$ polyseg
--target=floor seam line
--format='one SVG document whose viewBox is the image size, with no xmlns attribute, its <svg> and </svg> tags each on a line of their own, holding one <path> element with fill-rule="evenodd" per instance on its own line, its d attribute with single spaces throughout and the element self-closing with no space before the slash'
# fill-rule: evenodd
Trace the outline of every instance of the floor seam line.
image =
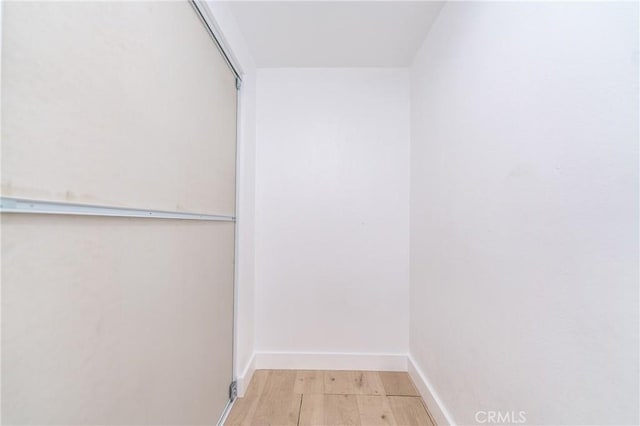
<svg viewBox="0 0 640 426">
<path fill-rule="evenodd" d="M 304 396 L 304 393 L 301 394 L 299 409 L 297 422 L 296 426 L 299 426 L 300 422 L 301 414 L 301 409 Z"/>
<path fill-rule="evenodd" d="M 419 398 L 421 397 L 419 395 L 415 395 L 397 394 L 387 394 L 386 396 L 402 397 Z"/>
</svg>

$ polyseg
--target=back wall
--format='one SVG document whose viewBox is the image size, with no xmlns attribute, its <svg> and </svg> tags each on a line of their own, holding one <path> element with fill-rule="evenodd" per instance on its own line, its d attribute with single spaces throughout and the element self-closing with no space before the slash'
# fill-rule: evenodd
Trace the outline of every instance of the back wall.
<svg viewBox="0 0 640 426">
<path fill-rule="evenodd" d="M 256 350 L 260 352 L 311 353 L 406 354 L 408 350 L 409 304 L 408 250 L 409 246 L 409 77 L 406 69 L 259 69 L 257 79 L 256 241 Z M 330 356 L 313 360 L 313 366 L 340 367 L 335 364 L 317 364 L 327 360 L 347 358 Z M 371 367 L 384 367 L 373 358 Z M 258 363 L 257 368 L 278 365 Z"/>
</svg>

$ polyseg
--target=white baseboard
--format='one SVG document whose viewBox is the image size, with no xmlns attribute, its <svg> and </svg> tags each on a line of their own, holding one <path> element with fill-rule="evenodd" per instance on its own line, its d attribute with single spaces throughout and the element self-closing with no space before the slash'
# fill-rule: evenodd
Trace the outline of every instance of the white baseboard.
<svg viewBox="0 0 640 426">
<path fill-rule="evenodd" d="M 254 354 L 245 368 L 241 375 L 236 378 L 237 392 L 237 397 L 244 397 L 246 391 L 250 383 L 256 369 L 255 364 L 255 354 Z"/>
<path fill-rule="evenodd" d="M 318 353 L 296 352 L 258 352 L 254 354 L 255 369 L 297 369 L 320 370 L 367 370 L 390 371 L 407 371 L 407 358 L 406 354 L 383 354 L 361 353 Z"/>
<path fill-rule="evenodd" d="M 408 372 L 418 389 L 430 412 L 438 426 L 443 426 L 448 425 L 455 426 L 455 423 L 452 417 L 435 391 L 433 386 L 424 373 L 417 364 L 410 354 L 408 356 Z"/>
</svg>

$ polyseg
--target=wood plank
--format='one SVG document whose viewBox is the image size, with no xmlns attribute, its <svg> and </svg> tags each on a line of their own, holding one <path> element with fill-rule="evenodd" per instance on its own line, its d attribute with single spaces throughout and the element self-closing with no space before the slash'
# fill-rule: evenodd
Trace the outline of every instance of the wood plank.
<svg viewBox="0 0 640 426">
<path fill-rule="evenodd" d="M 319 394 L 308 394 L 302 396 L 301 410 L 299 420 L 299 426 L 320 426 L 324 425 L 324 399 L 325 395 Z"/>
<path fill-rule="evenodd" d="M 386 395 L 395 396 L 420 396 L 408 373 L 404 372 L 394 372 L 387 371 L 383 372 L 379 372 L 378 374 L 382 382 Z"/>
<path fill-rule="evenodd" d="M 330 395 L 312 394 L 310 395 L 303 395 L 299 426 L 306 426 L 347 425 L 356 425 L 367 424 L 361 422 L 357 400 L 354 395 L 340 395 L 334 394 Z"/>
<path fill-rule="evenodd" d="M 357 394 L 366 395 L 384 395 L 384 388 L 379 376 L 377 372 L 370 372 L 356 372 L 356 387 L 358 390 Z"/>
<path fill-rule="evenodd" d="M 258 403 L 259 398 L 243 397 L 244 398 L 239 398 L 235 401 L 231 410 L 224 424 L 227 426 L 250 426 Z"/>
<path fill-rule="evenodd" d="M 254 373 L 250 383 L 245 393 L 245 397 L 259 397 L 262 393 L 268 380 L 271 370 L 256 370 Z"/>
<path fill-rule="evenodd" d="M 384 395 L 384 388 L 377 372 L 367 371 L 326 371 L 324 378 L 324 392 L 327 394 L 344 394 L 367 395 Z"/>
<path fill-rule="evenodd" d="M 430 417 L 420 397 L 390 396 L 388 398 L 393 413 L 398 425 L 417 426 L 435 426 Z"/>
<path fill-rule="evenodd" d="M 359 411 L 361 421 L 363 425 L 371 426 L 386 425 L 396 425 L 397 423 L 393 414 L 388 400 L 386 396 L 358 395 L 357 400 Z"/>
<path fill-rule="evenodd" d="M 322 371 L 316 370 L 299 370 L 296 374 L 296 380 L 294 388 L 294 393 L 301 394 L 320 394 L 324 393 L 324 375 Z"/>
<path fill-rule="evenodd" d="M 408 396 L 385 396 L 384 392 L 395 393 L 406 393 L 413 392 L 415 388 L 407 375 L 403 377 L 403 373 L 383 372 L 331 371 L 257 370 L 244 397 L 237 400 L 225 424 L 236 426 L 271 425 L 353 425 L 404 425 L 435 426 L 420 397 Z"/>
<path fill-rule="evenodd" d="M 251 423 L 255 425 L 296 425 L 299 417 L 301 398 L 302 396 L 293 392 L 295 384 L 296 371 L 290 370 L 272 370 L 269 375 Z"/>
<path fill-rule="evenodd" d="M 263 392 L 270 373 L 268 370 L 256 370 L 254 374 L 243 398 L 239 398 L 235 401 L 231 410 L 225 422 L 225 425 L 230 426 L 248 426 L 252 424 L 253 419 L 260 397 Z"/>
<path fill-rule="evenodd" d="M 357 401 L 355 395 L 324 395 L 324 425 L 333 425 L 358 426 L 362 424 L 361 421 Z"/>
<path fill-rule="evenodd" d="M 328 394 L 355 394 L 356 392 L 353 372 L 349 371 L 327 371 L 324 375 L 324 391 Z"/>
</svg>

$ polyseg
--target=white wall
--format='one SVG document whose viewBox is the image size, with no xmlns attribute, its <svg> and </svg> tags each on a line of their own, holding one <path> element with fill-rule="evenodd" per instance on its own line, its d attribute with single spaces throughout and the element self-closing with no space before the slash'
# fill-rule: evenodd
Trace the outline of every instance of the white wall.
<svg viewBox="0 0 640 426">
<path fill-rule="evenodd" d="M 235 347 L 236 377 L 240 379 L 239 392 L 243 394 L 245 389 L 243 379 L 252 376 L 251 363 L 254 351 L 255 331 L 255 174 L 256 130 L 255 126 L 256 106 L 256 78 L 255 69 L 247 69 L 243 77 L 240 99 L 240 119 L 238 161 L 239 172 L 238 181 L 237 259 L 236 320 Z"/>
<path fill-rule="evenodd" d="M 528 424 L 638 424 L 638 3 L 478 3 L 447 3 L 415 61 L 412 72 L 411 115 L 411 354 L 456 423 L 473 425 L 475 410 L 525 411 Z"/>
<path fill-rule="evenodd" d="M 312 353 L 405 354 L 408 348 L 408 205 L 409 80 L 407 69 L 259 69 L 257 83 L 256 259 L 256 349 L 261 352 Z M 286 355 L 284 359 L 290 366 L 301 358 Z M 274 366 L 263 358 L 262 367 Z M 311 366 L 321 367 L 316 357 Z"/>
<path fill-rule="evenodd" d="M 254 264 L 255 160 L 255 146 L 256 130 L 255 126 L 256 100 L 256 71 L 252 56 L 241 33 L 227 2 L 209 1 L 207 5 L 226 46 L 237 64 L 241 68 L 243 81 L 239 99 L 238 157 L 237 194 L 237 254 L 235 346 L 234 360 L 240 395 L 244 393 L 245 376 L 252 377 L 251 362 L 254 351 L 254 313 L 255 309 Z"/>
</svg>

